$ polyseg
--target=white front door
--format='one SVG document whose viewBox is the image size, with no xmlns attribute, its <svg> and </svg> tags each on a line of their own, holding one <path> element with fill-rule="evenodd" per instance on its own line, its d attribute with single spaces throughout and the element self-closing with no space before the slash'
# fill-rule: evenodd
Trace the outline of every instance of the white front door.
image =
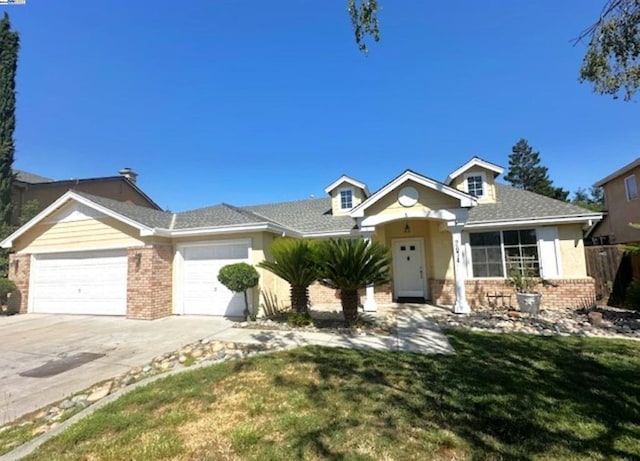
<svg viewBox="0 0 640 461">
<path fill-rule="evenodd" d="M 413 297 L 426 298 L 426 273 L 424 264 L 423 239 L 397 239 L 393 241 L 393 266 L 394 270 L 393 274 L 394 292 L 396 298 L 403 297 Z"/>
<path fill-rule="evenodd" d="M 229 290 L 218 281 L 218 272 L 224 266 L 230 264 L 249 261 L 249 244 L 241 243 L 220 241 L 215 243 L 190 246 L 185 246 L 180 249 L 182 257 L 182 274 L 181 289 L 182 307 L 181 314 L 195 315 L 242 316 L 245 308 L 244 295 L 240 293 L 234 293 Z M 249 304 L 251 304 L 251 290 L 249 290 L 248 297 Z"/>
</svg>

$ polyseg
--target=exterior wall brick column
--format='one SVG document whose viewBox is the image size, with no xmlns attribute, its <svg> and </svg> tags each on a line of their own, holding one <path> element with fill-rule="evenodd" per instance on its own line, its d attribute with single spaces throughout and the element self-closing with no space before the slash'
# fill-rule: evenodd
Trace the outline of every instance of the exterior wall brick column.
<svg viewBox="0 0 640 461">
<path fill-rule="evenodd" d="M 28 312 L 28 307 L 29 286 L 31 254 L 10 254 L 9 259 L 8 278 L 16 284 L 17 288 L 16 292 L 12 293 L 8 301 L 8 308 L 10 312 L 23 314 Z"/>
<path fill-rule="evenodd" d="M 127 314 L 127 318 L 150 320 L 172 315 L 172 269 L 173 249 L 172 245 L 150 245 L 143 247 L 128 248 Z"/>
</svg>

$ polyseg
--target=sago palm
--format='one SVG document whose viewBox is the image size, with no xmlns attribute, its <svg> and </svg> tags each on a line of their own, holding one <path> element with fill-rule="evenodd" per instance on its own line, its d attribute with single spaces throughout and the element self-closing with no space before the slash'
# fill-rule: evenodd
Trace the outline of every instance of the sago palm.
<svg viewBox="0 0 640 461">
<path fill-rule="evenodd" d="M 307 312 L 309 297 L 308 288 L 317 278 L 317 265 L 314 250 L 315 242 L 306 240 L 281 239 L 274 242 L 270 248 L 272 260 L 263 261 L 258 266 L 270 271 L 290 284 L 291 305 L 296 312 L 303 313 Z"/>
<path fill-rule="evenodd" d="M 342 239 L 332 240 L 321 243 L 318 251 L 319 273 L 319 281 L 325 285 L 340 291 L 340 297 L 346 327 L 351 326 L 357 321 L 359 300 L 358 291 L 369 285 L 381 285 L 389 282 L 391 259 L 387 248 L 378 242 L 368 242 L 364 240 Z"/>
</svg>

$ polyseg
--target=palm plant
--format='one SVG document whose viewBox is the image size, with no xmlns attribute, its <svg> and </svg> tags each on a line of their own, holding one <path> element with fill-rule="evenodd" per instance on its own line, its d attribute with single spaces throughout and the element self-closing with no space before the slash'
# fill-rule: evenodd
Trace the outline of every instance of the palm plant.
<svg viewBox="0 0 640 461">
<path fill-rule="evenodd" d="M 260 262 L 258 266 L 270 271 L 290 284 L 291 305 L 296 312 L 303 313 L 307 312 L 309 297 L 308 287 L 317 279 L 317 266 L 314 249 L 316 245 L 314 241 L 302 240 L 282 239 L 274 242 L 270 248 L 273 260 Z"/>
<path fill-rule="evenodd" d="M 370 285 L 381 285 L 389 282 L 391 259 L 387 248 L 378 242 L 368 242 L 364 240 L 340 239 L 332 240 L 321 243 L 318 251 L 319 277 L 320 283 L 340 291 L 340 296 L 345 322 L 345 326 L 349 327 L 357 321 L 359 300 L 358 290 Z"/>
</svg>

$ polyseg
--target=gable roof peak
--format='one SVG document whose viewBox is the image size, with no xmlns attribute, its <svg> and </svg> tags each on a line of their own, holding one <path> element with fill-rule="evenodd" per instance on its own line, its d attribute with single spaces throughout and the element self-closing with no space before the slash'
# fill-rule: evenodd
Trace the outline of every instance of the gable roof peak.
<svg viewBox="0 0 640 461">
<path fill-rule="evenodd" d="M 454 179 L 458 177 L 466 171 L 474 167 L 481 167 L 488 170 L 493 172 L 495 177 L 503 173 L 504 168 L 500 166 L 474 155 L 470 160 L 454 171 L 448 175 L 445 181 L 445 185 L 450 185 Z"/>
<path fill-rule="evenodd" d="M 350 184 L 364 191 L 366 196 L 369 196 L 370 194 L 369 190 L 366 184 L 358 180 L 344 174 L 325 188 L 325 192 L 329 194 L 334 190 L 341 184 L 345 182 Z"/>
</svg>

